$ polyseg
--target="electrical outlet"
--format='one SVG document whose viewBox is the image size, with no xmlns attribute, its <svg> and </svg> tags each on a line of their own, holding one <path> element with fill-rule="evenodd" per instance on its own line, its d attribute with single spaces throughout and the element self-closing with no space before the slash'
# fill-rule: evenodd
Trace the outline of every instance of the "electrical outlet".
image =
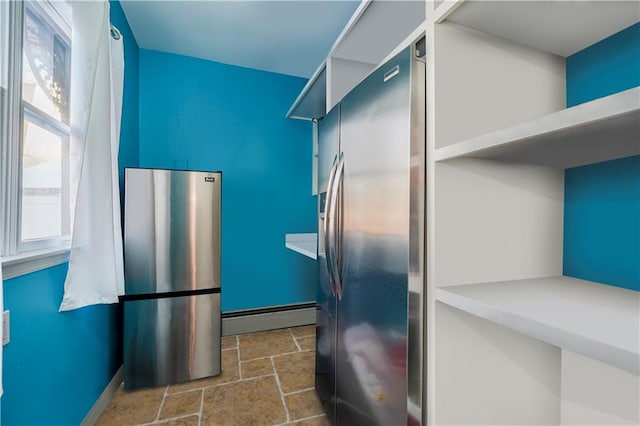
<svg viewBox="0 0 640 426">
<path fill-rule="evenodd" d="M 3 312 L 2 333 L 2 342 L 3 346 L 8 344 L 10 340 L 10 312 L 11 311 L 7 310 Z"/>
</svg>

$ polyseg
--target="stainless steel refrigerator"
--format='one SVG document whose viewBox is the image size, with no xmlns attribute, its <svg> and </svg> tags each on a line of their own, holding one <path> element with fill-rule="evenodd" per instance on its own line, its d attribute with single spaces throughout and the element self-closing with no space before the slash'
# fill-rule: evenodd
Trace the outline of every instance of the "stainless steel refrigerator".
<svg viewBox="0 0 640 426">
<path fill-rule="evenodd" d="M 319 286 L 317 298 L 316 390 L 333 425 L 417 425 L 423 423 L 424 347 L 425 231 L 425 82 L 424 44 L 422 39 L 379 67 L 355 88 L 318 123 L 319 169 Z"/>
<path fill-rule="evenodd" d="M 124 238 L 125 260 L 125 294 L 121 299 L 124 305 L 124 382 L 127 389 L 171 384 L 220 374 L 221 368 L 220 350 L 221 330 L 220 300 L 221 284 L 220 279 L 221 173 L 132 168 L 126 168 L 125 173 L 125 233 Z"/>
</svg>

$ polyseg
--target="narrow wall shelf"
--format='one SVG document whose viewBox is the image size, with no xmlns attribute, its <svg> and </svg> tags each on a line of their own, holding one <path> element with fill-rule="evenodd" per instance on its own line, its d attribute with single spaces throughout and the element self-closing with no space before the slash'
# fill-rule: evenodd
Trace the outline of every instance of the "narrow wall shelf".
<svg viewBox="0 0 640 426">
<path fill-rule="evenodd" d="M 425 20 L 425 9 L 423 1 L 401 1 L 393 2 L 378 0 L 361 0 L 360 4 L 333 44 L 327 56 L 316 70 L 290 108 L 286 115 L 287 118 L 309 120 L 322 118 L 327 112 L 372 71 L 417 27 L 422 26 Z"/>
<path fill-rule="evenodd" d="M 471 157 L 565 168 L 573 167 L 636 155 L 640 154 L 640 88 L 634 88 L 625 91 L 566 109 L 523 123 L 437 149 L 435 156 L 436 162 L 459 157 Z"/>
<path fill-rule="evenodd" d="M 581 354 L 640 376 L 640 293 L 634 291 L 563 276 L 556 277 L 442 287 L 435 289 L 436 300 L 550 344 Z"/>
<path fill-rule="evenodd" d="M 296 234 L 285 234 L 285 247 L 292 250 L 304 255 L 313 259 L 317 259 L 317 233 L 300 233 Z"/>
</svg>

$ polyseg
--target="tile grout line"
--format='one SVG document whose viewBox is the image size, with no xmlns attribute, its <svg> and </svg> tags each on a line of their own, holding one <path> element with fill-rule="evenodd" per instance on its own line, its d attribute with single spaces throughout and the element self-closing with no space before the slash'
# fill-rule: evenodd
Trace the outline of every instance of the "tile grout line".
<svg viewBox="0 0 640 426">
<path fill-rule="evenodd" d="M 268 359 L 274 357 L 280 357 L 282 356 L 295 354 L 309 352 L 315 351 L 315 348 L 311 348 L 313 349 L 308 349 L 304 350 L 289 352 L 279 354 L 271 355 L 260 357 L 244 360 L 243 361 L 245 362 L 257 360 Z"/>
<path fill-rule="evenodd" d="M 243 380 L 242 367 L 242 363 L 244 363 L 240 360 L 240 356 L 239 351 L 238 349 L 238 373 L 239 381 Z"/>
<path fill-rule="evenodd" d="M 315 337 L 316 336 L 315 332 L 314 334 L 309 334 L 296 336 L 294 335 L 297 339 L 298 338 Z"/>
<path fill-rule="evenodd" d="M 205 388 L 202 388 L 201 391 L 201 396 L 200 409 L 198 413 L 198 426 L 201 426 L 202 422 L 202 418 L 204 403 L 204 394 Z"/>
<path fill-rule="evenodd" d="M 166 398 L 168 394 L 169 385 L 168 387 L 168 384 L 165 388 L 161 402 L 158 408 L 156 417 L 154 421 L 156 422 L 159 421 L 159 417 L 164 404 Z"/>
<path fill-rule="evenodd" d="M 238 381 L 242 380 L 241 364 L 240 349 L 239 342 L 239 338 L 236 334 L 237 352 L 237 358 L 238 376 L 239 380 Z"/>
<path fill-rule="evenodd" d="M 184 390 L 168 394 L 169 396 L 178 395 L 194 391 L 201 390 L 206 390 L 211 388 L 215 388 L 231 384 L 250 381 L 260 378 L 268 377 L 276 375 L 273 373 L 266 374 L 257 376 L 244 379 L 240 379 L 226 382 L 209 385 L 201 387 Z"/>
<path fill-rule="evenodd" d="M 279 391 L 282 404 L 285 411 L 286 420 L 285 424 L 286 423 L 290 422 L 290 415 L 285 399 L 282 389 L 278 374 L 275 366 L 274 357 L 270 357 L 270 358 L 273 370 L 275 374 L 274 374 L 277 386 Z"/>
<path fill-rule="evenodd" d="M 297 390 L 290 392 L 287 393 L 283 392 L 283 395 L 288 396 L 297 394 L 314 390 L 315 388 L 313 387 L 309 387 L 311 388 L 308 388 Z"/>
<path fill-rule="evenodd" d="M 154 425 L 163 424 L 169 421 L 184 419 L 198 414 L 194 413 L 191 413 L 189 414 L 172 417 L 170 417 L 163 419 L 159 420 L 155 420 L 149 423 L 144 423 L 138 424 L 135 426 L 149 426 Z"/>
<path fill-rule="evenodd" d="M 285 423 L 278 424 L 273 426 L 284 426 L 293 425 L 299 423 L 299 422 L 318 418 L 324 417 L 327 415 L 323 413 L 324 414 L 315 415 L 298 419 Z"/>
<path fill-rule="evenodd" d="M 303 351 L 298 343 L 296 336 L 293 333 L 291 329 L 292 328 L 288 328 L 288 330 L 295 344 L 298 349 L 298 351 Z"/>
</svg>

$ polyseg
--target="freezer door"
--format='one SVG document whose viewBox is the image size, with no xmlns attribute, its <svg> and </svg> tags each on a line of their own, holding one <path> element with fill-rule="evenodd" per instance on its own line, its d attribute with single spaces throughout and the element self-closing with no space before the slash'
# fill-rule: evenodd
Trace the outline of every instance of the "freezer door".
<svg viewBox="0 0 640 426">
<path fill-rule="evenodd" d="M 411 49 L 408 48 L 376 71 L 355 88 L 341 103 L 341 146 L 344 157 L 342 197 L 343 208 L 341 273 L 343 286 L 341 299 L 338 304 L 337 401 L 337 425 L 407 425 L 407 323 L 410 213 L 410 99 Z"/>
<path fill-rule="evenodd" d="M 127 389 L 158 386 L 187 381 L 220 374 L 221 370 L 220 350 L 221 338 L 220 294 L 201 294 L 203 295 L 124 301 L 124 382 Z"/>
<path fill-rule="evenodd" d="M 220 287 L 220 234 L 221 212 L 221 173 L 129 168 L 125 170 L 125 291 L 127 295 L 160 293 Z"/>
<path fill-rule="evenodd" d="M 318 179 L 320 195 L 319 199 L 318 232 L 319 239 L 318 262 L 318 271 L 319 275 L 316 308 L 316 368 L 315 385 L 317 393 L 332 424 L 335 424 L 335 383 L 336 349 L 337 299 L 332 290 L 325 249 L 324 239 L 325 235 L 324 231 L 326 214 L 325 206 L 328 182 L 333 163 L 338 153 L 339 145 L 339 105 L 336 105 L 318 124 Z"/>
</svg>

